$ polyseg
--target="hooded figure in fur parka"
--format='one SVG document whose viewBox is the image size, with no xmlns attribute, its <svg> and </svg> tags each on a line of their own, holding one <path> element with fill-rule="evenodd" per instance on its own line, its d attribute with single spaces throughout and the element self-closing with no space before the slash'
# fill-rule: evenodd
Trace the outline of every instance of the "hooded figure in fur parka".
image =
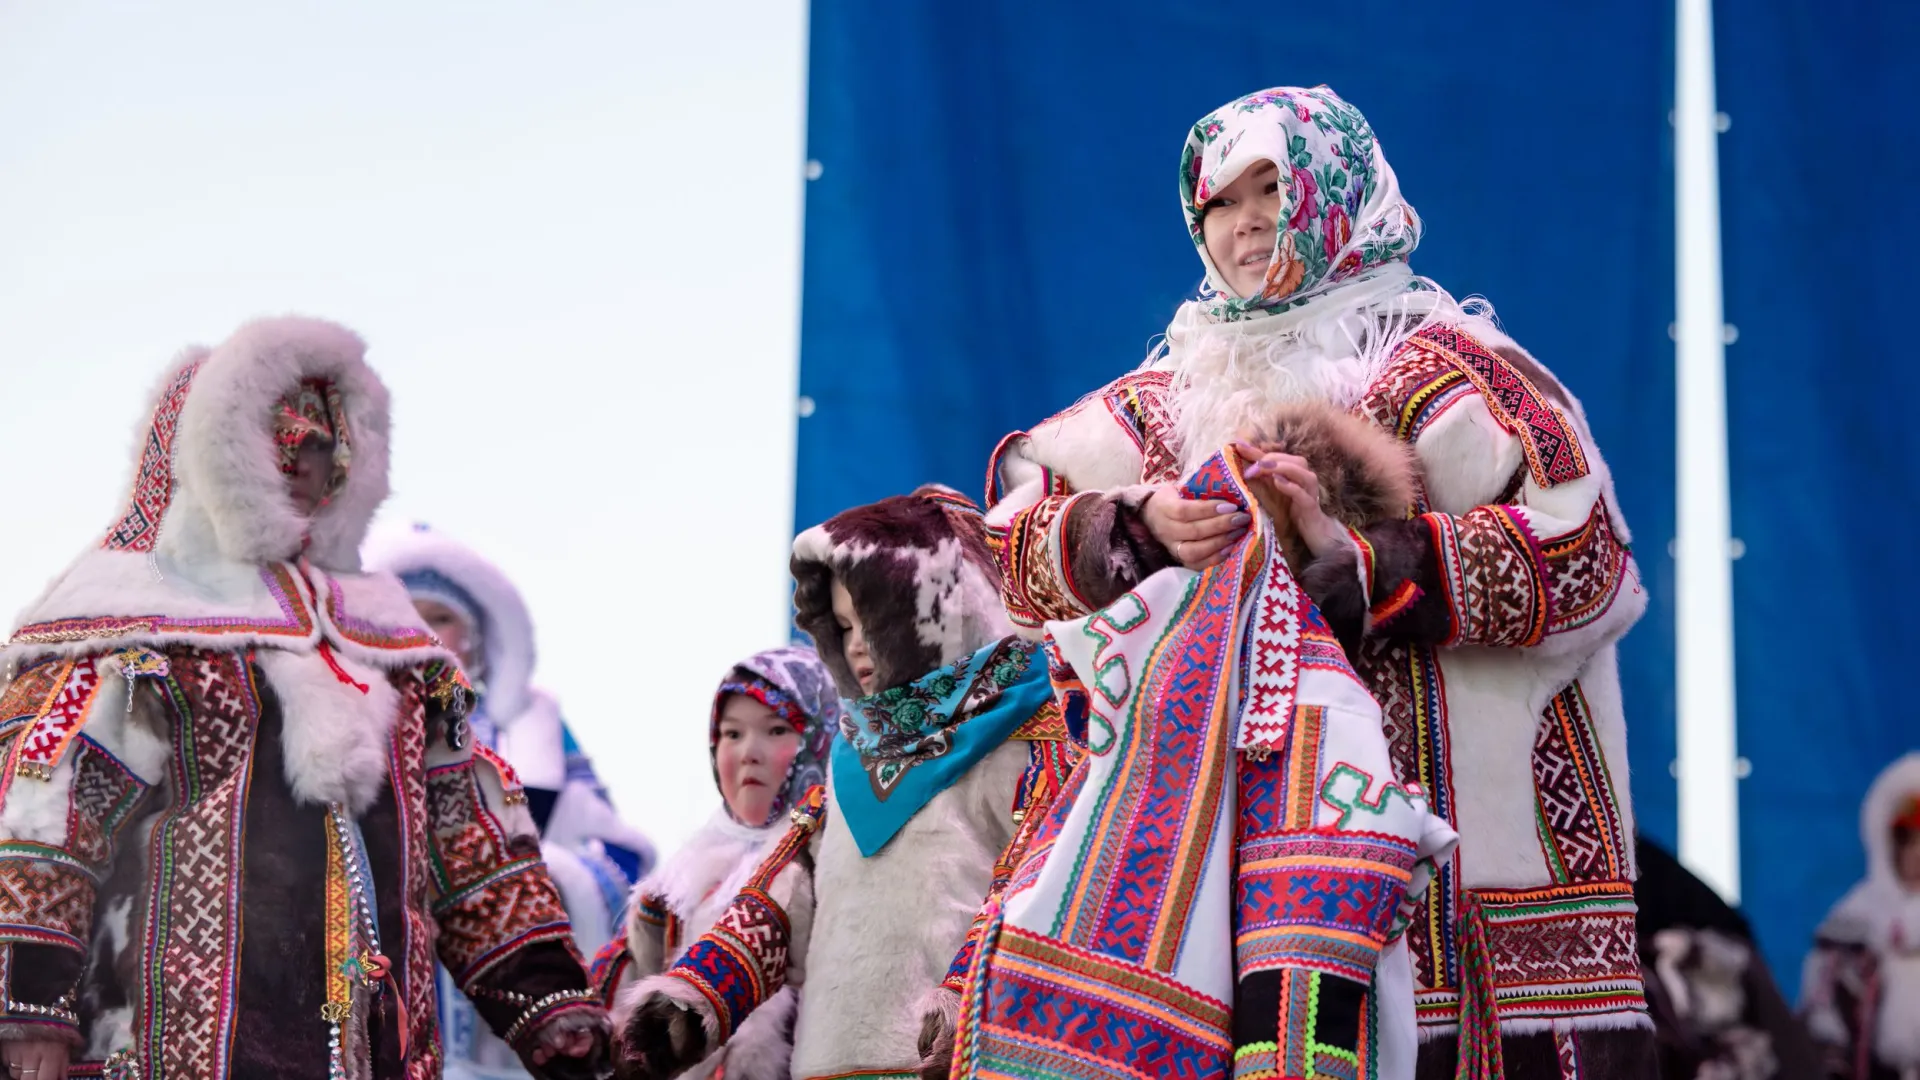
<svg viewBox="0 0 1920 1080">
<path fill-rule="evenodd" d="M 0 1039 L 19 1074 L 55 1080 L 72 1060 L 118 1076 L 427 1078 L 441 1072 L 433 986 L 436 956 L 538 1075 L 585 1075 L 604 1045 L 605 1016 L 592 997 L 558 896 L 541 862 L 523 791 L 472 754 L 465 716 L 472 694 L 451 653 L 419 624 L 405 590 L 390 576 L 361 573 L 357 547 L 387 489 L 388 397 L 353 333 L 324 321 L 283 317 L 250 323 L 217 349 L 191 349 L 165 373 L 139 433 L 131 494 L 115 524 L 35 601 L 4 651 L 15 673 L 0 700 L 0 865 L 9 931 L 0 947 Z"/>
<path fill-rule="evenodd" d="M 1655 1068 L 1634 932 L 1632 817 L 1615 646 L 1647 604 L 1610 477 L 1578 402 L 1552 374 L 1502 332 L 1480 303 L 1461 304 L 1407 263 L 1423 231 L 1365 117 L 1328 88 L 1277 87 L 1209 112 L 1190 129 L 1177 167 L 1183 222 L 1207 272 L 1204 289 L 1173 315 L 1162 350 L 1069 410 L 1006 439 L 994 457 L 990 517 L 1012 621 L 1037 635 L 1049 622 L 1085 620 L 1168 565 L 1209 570 L 1257 524 L 1229 500 L 1182 498 L 1178 484 L 1224 447 L 1260 436 L 1280 406 L 1307 402 L 1345 414 L 1399 443 L 1419 464 L 1412 500 L 1370 521 L 1341 520 L 1325 503 L 1338 478 L 1288 442 L 1248 448 L 1245 476 L 1288 548 L 1288 564 L 1381 708 L 1396 777 L 1424 788 L 1459 838 L 1409 927 L 1420 1041 L 1420 1076 L 1558 1076 L 1565 1061 L 1590 1078 L 1641 1077 Z"/>
<path fill-rule="evenodd" d="M 1867 857 L 1867 876 L 1836 904 L 1817 931 L 1815 948 L 1805 962 L 1801 1006 L 1813 1035 L 1830 1052 L 1827 1076 L 1847 1080 L 1912 1080 L 1920 1075 L 1920 752 L 1910 753 L 1888 766 L 1873 783 L 1861 807 L 1860 830 Z"/>
<path fill-rule="evenodd" d="M 703 828 L 635 890 L 624 937 L 595 963 L 595 980 L 613 1006 L 615 1027 L 624 1026 L 643 994 L 644 981 L 663 972 L 714 926 L 787 830 L 793 809 L 824 781 L 830 745 L 839 732 L 840 702 L 831 675 L 811 648 L 795 646 L 761 652 L 736 665 L 717 689 L 709 721 L 710 757 L 723 803 Z M 745 1018 L 727 1041 L 685 1075 L 699 1080 L 720 1074 L 731 1080 L 788 1080 L 796 989 L 790 986 L 780 990 Z"/>
<path fill-rule="evenodd" d="M 420 525 L 376 533 L 364 548 L 368 569 L 395 575 L 406 588 L 425 625 L 456 654 L 478 697 L 468 720 L 476 753 L 517 779 L 541 837 L 541 854 L 561 894 L 582 955 L 593 955 L 615 936 L 630 887 L 653 862 L 652 846 L 643 834 L 620 819 L 593 767 L 562 716 L 554 696 L 530 684 L 536 657 L 533 621 L 520 592 L 497 566 L 445 534 Z M 441 975 L 441 1023 L 449 1078 L 491 1080 L 525 1076 L 513 1051 L 488 1031 L 443 968 Z"/>
<path fill-rule="evenodd" d="M 623 1029 L 622 1061 L 631 1076 L 670 1077 L 732 1035 L 782 985 L 800 988 L 791 1073 L 796 1079 L 913 1073 L 921 1066 L 922 1011 L 952 991 L 942 988 L 1036 792 L 1052 791 L 1065 731 L 1039 648 L 1014 636 L 1000 605 L 977 508 L 946 488 L 925 489 L 851 510 L 799 535 L 794 546 L 796 626 L 812 636 L 847 706 L 824 790 L 815 788 L 794 811 L 794 825 L 743 887 L 723 918 L 663 975 L 641 984 L 638 1008 Z"/>
</svg>

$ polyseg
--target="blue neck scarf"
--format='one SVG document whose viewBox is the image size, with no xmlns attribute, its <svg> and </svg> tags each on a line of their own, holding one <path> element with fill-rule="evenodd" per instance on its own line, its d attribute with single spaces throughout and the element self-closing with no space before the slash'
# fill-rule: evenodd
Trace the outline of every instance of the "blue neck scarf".
<svg viewBox="0 0 1920 1080">
<path fill-rule="evenodd" d="M 844 738 L 833 742 L 835 802 L 864 856 L 874 856 L 925 805 L 1001 744 L 1053 696 L 1040 646 L 1012 637 L 987 645 L 970 656 L 909 683 L 845 703 Z"/>
</svg>

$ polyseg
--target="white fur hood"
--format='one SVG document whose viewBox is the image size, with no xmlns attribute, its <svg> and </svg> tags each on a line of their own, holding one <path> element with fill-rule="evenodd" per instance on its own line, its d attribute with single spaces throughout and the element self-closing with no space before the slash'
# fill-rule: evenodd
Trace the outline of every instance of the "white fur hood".
<svg viewBox="0 0 1920 1080">
<path fill-rule="evenodd" d="M 100 544 L 83 552 L 21 616 L 3 658 L 46 652 L 77 653 L 191 642 L 218 647 L 261 645 L 308 653 L 323 640 L 361 661 L 386 670 L 450 655 L 422 628 L 404 591 L 391 576 L 360 574 L 358 547 L 377 508 L 388 495 L 389 396 L 363 358 L 365 345 L 351 330 L 323 320 L 290 316 L 249 322 L 216 349 L 189 348 L 167 369 L 136 431 L 132 484 L 124 508 Z M 295 508 L 277 464 L 271 417 L 275 402 L 303 378 L 325 378 L 337 388 L 352 436 L 352 461 L 345 482 L 309 523 Z"/>
<path fill-rule="evenodd" d="M 520 592 L 500 569 L 469 547 L 423 524 L 407 528 L 379 530 L 366 542 L 363 554 L 367 568 L 392 574 L 404 582 L 414 575 L 433 575 L 444 579 L 471 601 L 482 624 L 479 629 L 485 668 L 468 674 L 484 682 L 488 714 L 504 728 L 512 725 L 518 716 L 540 706 L 529 683 L 536 664 L 535 634 L 529 610 Z"/>
</svg>

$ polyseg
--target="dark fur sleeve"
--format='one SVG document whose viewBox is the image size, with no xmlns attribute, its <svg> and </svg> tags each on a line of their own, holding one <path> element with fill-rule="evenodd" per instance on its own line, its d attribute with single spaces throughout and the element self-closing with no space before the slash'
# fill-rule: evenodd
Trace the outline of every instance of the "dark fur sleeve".
<svg viewBox="0 0 1920 1080">
<path fill-rule="evenodd" d="M 1375 524 L 1355 532 L 1357 544 L 1311 562 L 1300 575 L 1301 585 L 1318 606 L 1350 654 L 1364 636 L 1383 636 L 1429 644 L 1445 643 L 1451 632 L 1451 619 L 1430 528 L 1424 518 Z M 1363 588 L 1361 542 L 1371 551 L 1371 595 Z"/>
<path fill-rule="evenodd" d="M 1067 539 L 1069 588 L 1090 612 L 1109 605 L 1157 571 L 1176 564 L 1171 554 L 1151 535 L 1140 510 L 1150 489 L 1141 487 L 1075 498 L 1068 508 L 1064 531 Z"/>
<path fill-rule="evenodd" d="M 535 1003 L 566 991 L 590 991 L 588 977 L 569 944 L 558 941 L 543 941 L 520 948 L 488 970 L 466 988 L 476 1010 L 496 1035 L 504 1036 Z M 566 1008 L 589 1007 L 589 1002 L 576 997 L 553 1003 L 546 1011 L 556 1014 Z M 543 1025 L 545 1017 L 538 1017 L 522 1027 L 528 1035 Z"/>
</svg>

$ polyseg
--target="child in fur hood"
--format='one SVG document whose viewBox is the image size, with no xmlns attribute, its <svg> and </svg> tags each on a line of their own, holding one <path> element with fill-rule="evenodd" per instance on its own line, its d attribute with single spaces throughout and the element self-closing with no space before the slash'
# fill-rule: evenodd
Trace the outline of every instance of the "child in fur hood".
<svg viewBox="0 0 1920 1080">
<path fill-rule="evenodd" d="M 922 1066 L 921 1017 L 930 1002 L 957 1003 L 952 987 L 983 903 L 1026 820 L 1036 819 L 1073 760 L 1041 650 L 1015 636 L 1002 610 L 978 509 L 951 490 L 930 487 L 848 511 L 797 537 L 792 561 L 798 627 L 813 637 L 847 707 L 824 789 L 814 788 L 795 810 L 793 826 L 739 891 L 723 918 L 666 972 L 639 984 L 636 1009 L 623 1026 L 622 1066 L 631 1077 L 670 1077 L 736 1035 L 784 985 L 802 989 L 794 1025 L 791 1075 L 797 1080 L 852 1075 L 912 1075 Z"/>
<path fill-rule="evenodd" d="M 574 739 L 553 696 L 530 683 L 536 659 L 533 619 L 518 589 L 496 565 L 443 532 L 419 525 L 376 533 L 364 548 L 367 567 L 395 575 L 407 590 L 425 626 L 456 653 L 477 694 L 468 722 L 476 753 L 517 780 L 541 836 L 541 855 L 562 895 L 580 952 L 591 956 L 616 936 L 629 889 L 654 858 L 647 837 L 620 818 L 586 755 Z M 513 1051 L 487 1030 L 442 968 L 439 1005 L 448 1080 L 509 1080 L 526 1077 Z"/>
<path fill-rule="evenodd" d="M 1826 1076 L 1843 1080 L 1920 1080 L 1920 752 L 1909 753 L 1886 768 L 1874 782 L 1861 806 L 1860 829 L 1867 856 L 1867 876 L 1837 903 L 1817 931 L 1815 948 L 1805 962 L 1801 1005 L 1812 1033 L 1830 1053 Z"/>
<path fill-rule="evenodd" d="M 434 983 L 435 955 L 536 1076 L 593 1076 L 604 1057 L 606 1016 L 592 994 L 518 787 L 471 752 L 465 717 L 472 695 L 451 653 L 420 625 L 405 590 L 391 576 L 361 573 L 357 549 L 387 488 L 388 396 L 351 331 L 316 319 L 282 318 L 249 323 L 218 349 L 191 349 L 166 370 L 139 433 L 132 490 L 117 522 L 34 602 L 0 658 L 16 670 L 0 699 L 0 908 L 0 1051 L 14 1076 L 59 1080 L 69 1069 L 113 1077 L 415 1078 L 440 1074 Z"/>
<path fill-rule="evenodd" d="M 642 995 L 641 982 L 666 970 L 718 921 L 773 846 L 787 831 L 792 808 L 824 780 L 829 746 L 838 730 L 841 710 L 832 677 L 811 648 L 787 647 L 761 652 L 734 666 L 717 689 L 708 720 L 711 767 L 723 802 L 705 826 L 663 865 L 635 888 L 625 931 L 596 961 L 594 979 L 613 1008 L 615 1025 L 623 1025 Z M 781 988 L 739 1024 L 732 1038 L 682 1075 L 698 1080 L 723 1074 L 729 1080 L 787 1080 L 796 990 Z"/>
</svg>

